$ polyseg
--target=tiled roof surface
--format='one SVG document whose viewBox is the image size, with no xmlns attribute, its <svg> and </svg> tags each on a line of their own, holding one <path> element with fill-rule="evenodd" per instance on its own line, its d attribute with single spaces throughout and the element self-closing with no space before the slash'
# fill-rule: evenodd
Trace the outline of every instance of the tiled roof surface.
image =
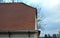
<svg viewBox="0 0 60 38">
<path fill-rule="evenodd" d="M 35 30 L 35 21 L 36 13 L 36 9 L 26 5 L 23 3 L 0 3 L 0 30 Z"/>
</svg>

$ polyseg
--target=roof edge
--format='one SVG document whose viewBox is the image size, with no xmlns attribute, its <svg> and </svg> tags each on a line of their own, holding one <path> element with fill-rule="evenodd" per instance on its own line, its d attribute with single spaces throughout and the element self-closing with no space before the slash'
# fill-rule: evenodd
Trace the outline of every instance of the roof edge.
<svg viewBox="0 0 60 38">
<path fill-rule="evenodd" d="M 23 2 L 13 2 L 15 4 L 23 4 L 27 6 L 37 10 L 37 9 Z M 0 3 L 1 4 L 12 4 L 12 2 L 10 2 L 8 3 L 7 1 L 7 3 L 3 2 L 5 3 Z"/>
<path fill-rule="evenodd" d="M 38 32 L 38 30 L 0 30 L 0 32 Z"/>
</svg>

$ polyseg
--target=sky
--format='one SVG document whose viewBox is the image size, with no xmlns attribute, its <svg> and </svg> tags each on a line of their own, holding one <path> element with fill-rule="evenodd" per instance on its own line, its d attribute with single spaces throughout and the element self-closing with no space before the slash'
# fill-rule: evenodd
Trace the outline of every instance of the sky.
<svg viewBox="0 0 60 38">
<path fill-rule="evenodd" d="M 35 8 L 37 8 L 38 19 L 42 19 L 42 21 L 37 23 L 39 24 L 39 27 L 41 24 L 42 28 L 45 28 L 41 30 L 41 36 L 44 36 L 44 34 L 50 34 L 51 35 L 55 33 L 57 34 L 60 30 L 60 0 L 18 0 L 20 3 L 20 1 L 26 3 L 26 4 Z M 3 1 L 6 2 L 7 2 L 9 1 L 7 0 Z M 13 1 L 9 0 L 11 3 Z M 17 0 L 14 1 L 17 2 Z"/>
</svg>

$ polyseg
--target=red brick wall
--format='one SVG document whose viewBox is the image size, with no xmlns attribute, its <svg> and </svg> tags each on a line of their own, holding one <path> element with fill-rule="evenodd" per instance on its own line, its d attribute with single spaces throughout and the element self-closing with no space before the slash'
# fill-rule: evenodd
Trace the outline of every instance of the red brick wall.
<svg viewBox="0 0 60 38">
<path fill-rule="evenodd" d="M 11 3 L 7 4 L 9 3 L 3 4 L 5 3 L 2 4 L 1 2 L 0 7 L 0 30 L 34 30 L 35 28 L 35 19 L 36 13 L 36 9 L 33 8 L 26 5 L 22 3 Z"/>
</svg>

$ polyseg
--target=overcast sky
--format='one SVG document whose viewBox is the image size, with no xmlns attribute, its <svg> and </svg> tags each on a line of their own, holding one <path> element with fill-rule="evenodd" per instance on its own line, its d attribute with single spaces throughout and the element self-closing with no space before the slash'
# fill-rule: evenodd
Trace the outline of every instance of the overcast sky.
<svg viewBox="0 0 60 38">
<path fill-rule="evenodd" d="M 47 24 L 44 26 L 44 30 L 41 30 L 42 32 L 41 32 L 41 36 L 43 36 L 46 33 L 46 34 L 54 34 L 54 33 L 58 33 L 60 29 L 60 0 L 18 0 L 18 1 L 21 1 L 31 6 L 37 8 L 37 11 L 39 16 L 39 18 L 42 17 L 43 20 L 42 22 L 44 22 L 44 24 Z M 5 0 L 7 2 L 8 0 Z M 40 8 L 42 8 L 40 9 Z M 9 0 L 10 1 L 10 0 Z M 16 1 L 16 0 L 15 1 Z"/>
</svg>

